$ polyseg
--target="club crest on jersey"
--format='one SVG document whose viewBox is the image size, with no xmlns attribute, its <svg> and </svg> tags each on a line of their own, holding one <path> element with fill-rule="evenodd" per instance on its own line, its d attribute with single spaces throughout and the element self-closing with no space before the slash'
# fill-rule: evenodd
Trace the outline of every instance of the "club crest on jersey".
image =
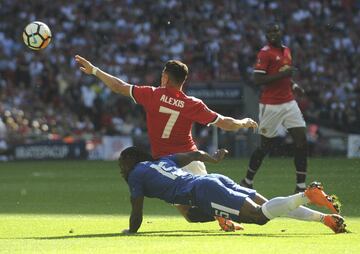
<svg viewBox="0 0 360 254">
<path fill-rule="evenodd" d="M 175 99 L 171 97 L 165 96 L 167 95 L 162 95 L 160 99 L 160 101 L 167 103 L 167 104 L 175 106 L 180 108 L 184 108 L 184 101 L 177 99 Z"/>
<path fill-rule="evenodd" d="M 276 56 L 276 61 L 279 61 L 280 60 L 280 56 Z"/>
</svg>

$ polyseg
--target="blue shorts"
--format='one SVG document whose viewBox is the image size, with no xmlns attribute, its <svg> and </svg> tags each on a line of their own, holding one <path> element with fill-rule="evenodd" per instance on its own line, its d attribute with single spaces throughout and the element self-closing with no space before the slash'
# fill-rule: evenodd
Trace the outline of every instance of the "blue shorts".
<svg viewBox="0 0 360 254">
<path fill-rule="evenodd" d="M 202 209 L 202 210 L 210 215 L 219 216 L 230 219 L 235 221 L 239 221 L 239 212 L 246 198 L 252 199 L 256 196 L 256 191 L 252 189 L 246 188 L 239 185 L 229 178 L 225 176 L 218 174 L 207 174 L 209 175 L 202 176 L 197 179 L 194 190 L 194 205 Z"/>
</svg>

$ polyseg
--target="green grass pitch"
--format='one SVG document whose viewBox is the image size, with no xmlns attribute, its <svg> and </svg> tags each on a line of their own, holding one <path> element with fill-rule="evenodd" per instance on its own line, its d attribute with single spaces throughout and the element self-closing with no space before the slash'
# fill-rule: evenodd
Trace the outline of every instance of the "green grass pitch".
<svg viewBox="0 0 360 254">
<path fill-rule="evenodd" d="M 336 235 L 319 223 L 298 221 L 282 218 L 273 220 L 265 226 L 245 225 L 245 231 L 226 233 L 219 230 L 217 223 L 189 224 L 176 212 L 175 208 L 159 200 L 146 199 L 144 206 L 144 220 L 138 234 L 124 237 L 120 232 L 128 226 L 128 216 L 130 209 L 127 186 L 121 178 L 115 162 L 80 161 L 54 162 L 13 162 L 0 164 L 0 253 L 157 253 L 287 253 L 291 254 L 320 253 L 352 253 L 360 253 L 360 160 L 332 159 L 310 159 L 308 181 L 317 180 L 323 182 L 326 192 L 337 194 L 344 205 L 342 212 L 352 233 Z M 256 179 L 255 188 L 268 198 L 291 194 L 294 189 L 295 176 L 292 159 L 271 159 L 266 159 Z M 229 160 L 216 165 L 208 165 L 208 171 L 222 173 L 238 181 L 244 174 L 248 160 Z"/>
</svg>

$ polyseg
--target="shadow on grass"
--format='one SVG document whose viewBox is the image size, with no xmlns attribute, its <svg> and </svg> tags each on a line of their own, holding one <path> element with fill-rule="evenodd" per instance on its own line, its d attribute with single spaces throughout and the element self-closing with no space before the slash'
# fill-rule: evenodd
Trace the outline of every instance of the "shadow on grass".
<svg viewBox="0 0 360 254">
<path fill-rule="evenodd" d="M 298 233 L 300 234 L 273 233 L 243 234 L 241 232 L 237 233 L 233 232 L 222 232 L 211 230 L 175 230 L 173 231 L 155 231 L 141 232 L 134 234 L 112 233 L 94 234 L 72 235 L 57 236 L 45 237 L 38 237 L 16 238 L 19 239 L 46 240 L 60 240 L 69 239 L 92 238 L 120 237 L 181 237 L 204 236 L 222 236 L 227 237 L 231 236 L 242 237 L 259 237 L 282 238 L 289 238 L 323 236 L 328 235 L 334 235 L 330 233 L 322 234 L 308 234 Z"/>
</svg>

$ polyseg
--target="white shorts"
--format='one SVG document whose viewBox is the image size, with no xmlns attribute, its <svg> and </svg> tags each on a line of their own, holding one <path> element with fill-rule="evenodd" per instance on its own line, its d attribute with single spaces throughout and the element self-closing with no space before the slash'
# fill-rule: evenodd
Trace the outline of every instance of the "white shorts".
<svg viewBox="0 0 360 254">
<path fill-rule="evenodd" d="M 306 127 L 306 125 L 302 114 L 295 100 L 286 103 L 274 105 L 270 104 L 259 104 L 259 134 L 260 134 L 266 137 L 271 138 L 275 137 L 279 135 L 278 131 L 282 128 L 288 129 L 298 127 Z"/>
<path fill-rule="evenodd" d="M 193 173 L 191 174 L 198 175 L 206 175 L 207 173 L 206 167 L 204 163 L 200 161 L 194 161 L 182 168 L 185 172 Z"/>
</svg>

